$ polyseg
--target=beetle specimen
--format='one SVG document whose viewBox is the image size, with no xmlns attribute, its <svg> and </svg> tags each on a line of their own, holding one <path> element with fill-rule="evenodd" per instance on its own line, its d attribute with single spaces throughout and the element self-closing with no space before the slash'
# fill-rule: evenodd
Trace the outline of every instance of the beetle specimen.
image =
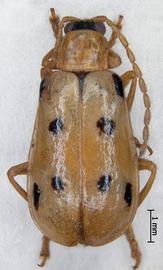
<svg viewBox="0 0 163 270">
<path fill-rule="evenodd" d="M 135 61 L 135 57 L 121 31 L 122 15 L 115 24 L 105 16 L 99 16 L 84 20 L 74 17 L 64 17 L 60 22 L 52 8 L 50 20 L 56 39 L 55 47 L 42 60 L 40 94 L 39 103 L 28 161 L 8 169 L 8 176 L 13 186 L 28 203 L 31 215 L 35 223 L 43 234 L 43 239 L 41 253 L 42 261 L 40 266 L 44 266 L 46 260 L 49 256 L 49 240 L 68 246 L 73 246 L 79 243 L 94 246 L 104 245 L 125 234 L 131 248 L 131 253 L 136 262 L 134 267 L 135 269 L 140 265 L 141 254 L 131 225 L 137 209 L 140 204 L 146 197 L 153 183 L 156 173 L 156 165 L 152 162 L 141 157 L 148 149 L 151 155 L 153 150 L 147 145 L 149 134 L 148 127 L 150 120 L 150 102 L 146 86 L 140 70 Z M 143 95 L 145 108 L 143 138 L 142 144 L 134 137 L 131 126 L 129 114 L 134 100 L 137 82 Z M 133 69 L 120 76 L 109 70 L 122 64 L 120 56 L 111 49 L 118 38 L 125 49 Z M 151 174 L 141 193 L 139 189 L 139 170 L 149 170 Z M 27 192 L 17 183 L 14 177 L 23 174 L 28 176 L 27 187 Z M 105 24 L 112 28 L 112 33 L 109 41 L 105 37 Z M 128 96 L 126 98 L 123 89 L 131 82 Z"/>
</svg>

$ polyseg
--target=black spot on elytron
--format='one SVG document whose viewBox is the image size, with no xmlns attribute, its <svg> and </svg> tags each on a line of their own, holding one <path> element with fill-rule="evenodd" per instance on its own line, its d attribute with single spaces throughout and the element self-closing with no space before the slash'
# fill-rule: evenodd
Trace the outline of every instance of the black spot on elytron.
<svg viewBox="0 0 163 270">
<path fill-rule="evenodd" d="M 101 132 L 106 133 L 108 135 L 112 135 L 115 129 L 116 125 L 114 121 L 113 120 L 109 120 L 109 119 L 105 117 L 101 117 L 97 122 L 96 126 L 98 127 L 96 128 L 99 128 Z"/>
<path fill-rule="evenodd" d="M 132 202 L 132 185 L 129 183 L 127 183 L 125 188 L 125 192 L 124 199 L 126 202 L 128 207 L 130 207 Z"/>
<path fill-rule="evenodd" d="M 62 181 L 60 177 L 55 176 L 55 177 L 52 178 L 51 184 L 52 188 L 58 191 L 63 191 L 64 189 Z"/>
<path fill-rule="evenodd" d="M 33 189 L 33 193 L 34 205 L 37 211 L 39 207 L 39 201 L 40 195 L 41 193 L 39 188 L 37 184 L 35 183 L 34 182 Z"/>
<path fill-rule="evenodd" d="M 103 34 L 104 36 L 106 29 L 104 23 L 100 22 L 96 22 L 89 20 L 80 20 L 82 21 L 77 21 L 68 23 L 65 27 L 64 30 L 65 33 L 67 33 L 71 31 L 78 30 L 91 30 L 99 32 Z"/>
<path fill-rule="evenodd" d="M 61 119 L 57 118 L 49 124 L 49 131 L 53 132 L 54 135 L 57 135 L 63 128 L 63 123 Z"/>
<path fill-rule="evenodd" d="M 40 84 L 40 98 L 41 98 L 43 90 L 45 89 L 45 79 L 43 79 Z"/>
<path fill-rule="evenodd" d="M 124 94 L 122 80 L 121 79 L 117 74 L 113 73 L 112 76 L 114 81 L 116 92 L 119 96 L 124 97 Z"/>
<path fill-rule="evenodd" d="M 102 192 L 104 192 L 108 190 L 110 186 L 111 178 L 109 175 L 103 175 L 99 180 L 97 184 L 98 185 L 98 189 Z"/>
</svg>

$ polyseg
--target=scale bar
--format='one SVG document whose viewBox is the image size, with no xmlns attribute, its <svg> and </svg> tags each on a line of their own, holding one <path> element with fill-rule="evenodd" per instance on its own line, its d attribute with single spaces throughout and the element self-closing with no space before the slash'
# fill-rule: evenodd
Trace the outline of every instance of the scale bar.
<svg viewBox="0 0 163 270">
<path fill-rule="evenodd" d="M 154 243 L 156 242 L 152 240 L 152 212 L 155 210 L 153 209 L 148 209 L 146 210 L 150 212 L 150 239 L 146 242 L 149 243 Z"/>
</svg>

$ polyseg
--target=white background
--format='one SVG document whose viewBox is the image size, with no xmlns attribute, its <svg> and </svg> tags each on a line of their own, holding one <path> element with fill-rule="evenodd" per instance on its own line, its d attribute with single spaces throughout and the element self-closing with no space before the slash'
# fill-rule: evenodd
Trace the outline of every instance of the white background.
<svg viewBox="0 0 163 270">
<path fill-rule="evenodd" d="M 137 57 L 137 61 L 141 68 L 147 83 L 152 103 L 152 119 L 150 127 L 150 137 L 149 144 L 154 150 L 154 154 L 149 158 L 157 164 L 158 168 L 157 176 L 151 192 L 138 210 L 133 224 L 135 232 L 142 254 L 141 270 L 163 270 L 163 123 L 163 0 L 157 0 L 95 0 L 62 0 L 58 1 L 42 0 L 20 0 L 14 1 L 10 0 L 0 0 L 0 128 L 0 248 L 0 270 L 36 270 L 41 243 L 41 234 L 35 226 L 30 216 L 26 202 L 17 194 L 8 181 L 6 174 L 7 168 L 27 160 L 28 153 L 37 105 L 38 99 L 40 78 L 39 74 L 41 59 L 54 45 L 54 37 L 48 20 L 50 7 L 55 7 L 60 17 L 68 15 L 77 16 L 83 18 L 98 15 L 105 15 L 115 21 L 119 14 L 124 15 L 123 28 L 122 32 L 126 35 L 134 52 Z M 46 266 L 45 270 L 77 270 L 93 270 L 104 270 L 113 269 L 117 270 L 130 269 L 133 262 L 130 256 L 130 252 L 126 238 L 122 237 L 107 245 L 97 248 L 80 246 L 69 248 L 51 242 L 51 257 Z M 132 123 L 135 134 L 140 139 L 142 138 L 143 116 L 142 96 L 138 90 L 132 113 Z M 149 237 L 149 216 L 147 212 L 147 208 L 154 208 L 158 217 L 158 235 L 155 239 L 155 244 L 146 244 Z M 116 71 L 120 74 L 130 68 L 128 61 L 124 61 L 123 65 Z M 125 56 L 122 47 L 116 45 L 115 49 L 120 55 Z M 141 178 L 141 183 L 145 184 L 148 174 L 142 173 Z M 25 184 L 26 178 L 20 177 L 20 182 Z"/>
</svg>

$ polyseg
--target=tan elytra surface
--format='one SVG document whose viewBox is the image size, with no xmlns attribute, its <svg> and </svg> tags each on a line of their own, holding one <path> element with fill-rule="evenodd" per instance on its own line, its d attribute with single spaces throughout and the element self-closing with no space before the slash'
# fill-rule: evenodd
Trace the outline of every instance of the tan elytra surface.
<svg viewBox="0 0 163 270">
<path fill-rule="evenodd" d="M 93 72 L 86 75 L 84 79 L 79 81 L 79 78 L 74 74 L 69 72 L 55 71 L 49 77 L 45 79 L 45 86 L 39 104 L 29 158 L 28 189 L 28 200 L 31 214 L 35 222 L 44 235 L 53 240 L 64 245 L 74 245 L 79 242 L 91 245 L 101 245 L 109 242 L 118 237 L 124 232 L 132 221 L 138 204 L 138 192 L 139 186 L 136 150 L 126 103 L 124 98 L 117 94 L 111 72 L 109 71 Z M 115 128 L 113 134 L 108 134 L 100 131 L 97 125 L 98 120 L 103 116 L 115 122 Z M 62 119 L 63 124 L 63 128 L 57 135 L 49 131 L 49 124 L 56 118 Z M 110 176 L 111 178 L 109 189 L 102 193 L 98 187 L 98 181 L 103 176 Z M 132 197 L 131 206 L 128 206 L 124 199 L 126 186 L 127 182 L 132 185 Z M 64 189 L 59 191 L 54 189 L 51 184 L 52 178 L 58 175 L 62 180 Z M 34 206 L 33 195 L 33 186 L 35 182 L 39 186 L 40 192 L 39 204 L 37 208 Z"/>
</svg>

